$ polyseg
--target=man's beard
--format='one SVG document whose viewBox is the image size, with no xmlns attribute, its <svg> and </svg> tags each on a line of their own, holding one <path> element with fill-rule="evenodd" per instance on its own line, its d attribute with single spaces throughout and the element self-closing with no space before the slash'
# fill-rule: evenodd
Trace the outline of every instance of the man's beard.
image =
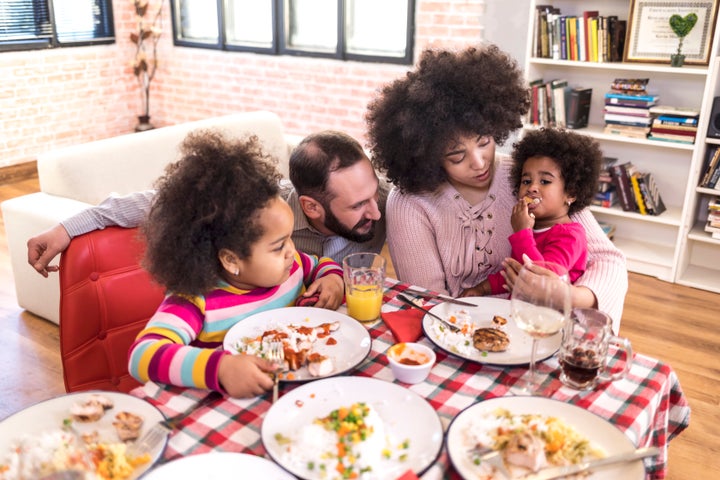
<svg viewBox="0 0 720 480">
<path fill-rule="evenodd" d="M 330 206 L 323 206 L 325 211 L 325 217 L 324 226 L 331 231 L 340 236 L 354 242 L 363 243 L 372 240 L 375 234 L 376 221 L 370 220 L 371 224 L 370 230 L 366 233 L 359 233 L 357 230 L 368 223 L 368 219 L 363 219 L 350 229 L 343 225 L 333 213 L 329 207 Z"/>
</svg>

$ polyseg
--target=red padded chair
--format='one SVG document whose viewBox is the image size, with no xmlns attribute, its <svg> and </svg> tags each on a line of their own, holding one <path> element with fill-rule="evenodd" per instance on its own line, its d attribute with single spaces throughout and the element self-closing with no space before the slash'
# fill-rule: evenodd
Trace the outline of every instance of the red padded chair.
<svg viewBox="0 0 720 480">
<path fill-rule="evenodd" d="M 127 364 L 129 347 L 163 299 L 164 291 L 138 263 L 144 251 L 144 244 L 137 238 L 138 230 L 115 227 L 110 227 L 74 238 L 60 259 L 60 342 L 64 381 L 67 392 L 97 389 L 127 392 L 140 384 L 128 374 Z"/>
</svg>

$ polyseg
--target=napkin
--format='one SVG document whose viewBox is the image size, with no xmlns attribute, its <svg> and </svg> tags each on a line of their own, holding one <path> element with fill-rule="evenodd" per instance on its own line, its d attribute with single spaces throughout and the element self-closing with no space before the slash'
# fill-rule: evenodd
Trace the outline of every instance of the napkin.
<svg viewBox="0 0 720 480">
<path fill-rule="evenodd" d="M 417 309 L 413 308 L 389 312 L 382 312 L 381 316 L 383 320 L 392 333 L 397 342 L 414 342 L 422 336 L 422 330 L 421 323 L 424 316 L 424 312 Z"/>
</svg>

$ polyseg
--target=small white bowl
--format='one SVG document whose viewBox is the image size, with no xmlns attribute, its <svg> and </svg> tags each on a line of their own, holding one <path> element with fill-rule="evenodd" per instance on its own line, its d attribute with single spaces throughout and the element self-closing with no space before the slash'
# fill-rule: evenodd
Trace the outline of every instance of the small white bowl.
<svg viewBox="0 0 720 480">
<path fill-rule="evenodd" d="M 386 353 L 393 375 L 398 381 L 409 384 L 415 384 L 424 381 L 427 377 L 436 360 L 435 352 L 430 348 L 422 344 L 405 342 L 396 344 L 389 348 Z"/>
</svg>

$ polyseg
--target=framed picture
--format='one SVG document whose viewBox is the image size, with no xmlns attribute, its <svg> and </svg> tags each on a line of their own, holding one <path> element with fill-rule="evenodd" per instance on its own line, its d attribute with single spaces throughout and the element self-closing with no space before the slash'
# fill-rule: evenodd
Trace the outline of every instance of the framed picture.
<svg viewBox="0 0 720 480">
<path fill-rule="evenodd" d="M 631 62 L 670 63 L 672 55 L 677 53 L 680 39 L 670 26 L 670 18 L 674 15 L 680 15 L 679 23 L 685 22 L 689 14 L 697 14 L 697 21 L 682 42 L 681 54 L 685 55 L 684 64 L 708 65 L 714 33 L 717 10 L 719 0 L 684 1 L 666 0 L 631 0 L 624 57 L 624 61 Z"/>
</svg>

